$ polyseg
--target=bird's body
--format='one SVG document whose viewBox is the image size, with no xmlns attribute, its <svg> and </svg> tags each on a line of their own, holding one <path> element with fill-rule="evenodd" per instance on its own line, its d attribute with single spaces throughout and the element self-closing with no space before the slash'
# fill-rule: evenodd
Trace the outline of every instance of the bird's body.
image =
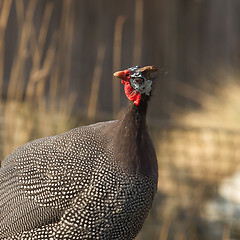
<svg viewBox="0 0 240 240">
<path fill-rule="evenodd" d="M 147 102 L 143 99 L 138 106 L 132 105 L 124 117 L 120 120 L 99 123 L 74 129 L 68 132 L 58 135 L 35 140 L 24 145 L 13 152 L 3 162 L 0 171 L 0 239 L 99 239 L 106 240 L 115 239 L 128 240 L 133 239 L 141 228 L 151 206 L 157 187 L 157 161 L 153 145 L 146 126 L 146 118 Z"/>
</svg>

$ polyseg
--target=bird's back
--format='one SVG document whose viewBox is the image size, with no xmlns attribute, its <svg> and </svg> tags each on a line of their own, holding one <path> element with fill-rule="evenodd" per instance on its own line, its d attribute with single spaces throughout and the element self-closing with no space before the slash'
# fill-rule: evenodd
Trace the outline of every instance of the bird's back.
<svg viewBox="0 0 240 240">
<path fill-rule="evenodd" d="M 157 173 L 150 176 L 141 176 L 125 171 L 120 162 L 114 155 L 114 143 L 119 120 L 77 128 L 62 134 L 33 141 L 26 144 L 16 150 L 3 161 L 0 171 L 0 239 L 121 239 L 133 239 L 141 227 L 146 216 L 151 206 L 152 200 L 156 191 Z"/>
</svg>

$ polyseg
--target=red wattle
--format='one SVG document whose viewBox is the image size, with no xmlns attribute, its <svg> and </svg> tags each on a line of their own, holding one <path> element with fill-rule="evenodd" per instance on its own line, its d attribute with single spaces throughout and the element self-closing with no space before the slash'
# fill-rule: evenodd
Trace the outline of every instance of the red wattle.
<svg viewBox="0 0 240 240">
<path fill-rule="evenodd" d="M 134 102 L 135 105 L 138 106 L 141 99 L 141 94 L 135 90 L 131 87 L 130 82 L 125 82 L 124 88 L 125 92 L 126 95 L 129 100 Z"/>
</svg>

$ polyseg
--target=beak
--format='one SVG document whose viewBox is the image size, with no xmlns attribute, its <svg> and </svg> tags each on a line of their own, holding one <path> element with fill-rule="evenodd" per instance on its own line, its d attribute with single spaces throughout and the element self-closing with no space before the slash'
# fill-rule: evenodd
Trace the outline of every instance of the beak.
<svg viewBox="0 0 240 240">
<path fill-rule="evenodd" d="M 113 74 L 116 78 L 117 77 L 121 79 L 124 79 L 125 77 L 125 72 L 123 71 L 118 71 Z"/>
</svg>

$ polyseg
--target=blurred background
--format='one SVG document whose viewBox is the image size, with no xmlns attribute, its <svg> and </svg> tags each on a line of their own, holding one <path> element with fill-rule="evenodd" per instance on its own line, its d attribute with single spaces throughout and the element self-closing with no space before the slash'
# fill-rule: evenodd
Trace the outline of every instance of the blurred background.
<svg viewBox="0 0 240 240">
<path fill-rule="evenodd" d="M 119 81 L 111 76 L 113 72 L 137 65 L 157 65 L 160 71 L 149 108 L 148 123 L 154 140 L 159 162 L 159 189 L 151 212 L 137 240 L 149 239 L 156 240 L 229 240 L 240 239 L 240 147 L 240 86 L 239 82 L 240 48 L 240 2 L 236 0 L 186 0 L 182 1 L 156 0 L 115 1 L 97 0 L 0 0 L 0 155 L 2 159 L 14 149 L 32 139 L 64 132 L 74 127 L 94 122 L 118 118 L 124 111 L 127 101 Z"/>
</svg>

